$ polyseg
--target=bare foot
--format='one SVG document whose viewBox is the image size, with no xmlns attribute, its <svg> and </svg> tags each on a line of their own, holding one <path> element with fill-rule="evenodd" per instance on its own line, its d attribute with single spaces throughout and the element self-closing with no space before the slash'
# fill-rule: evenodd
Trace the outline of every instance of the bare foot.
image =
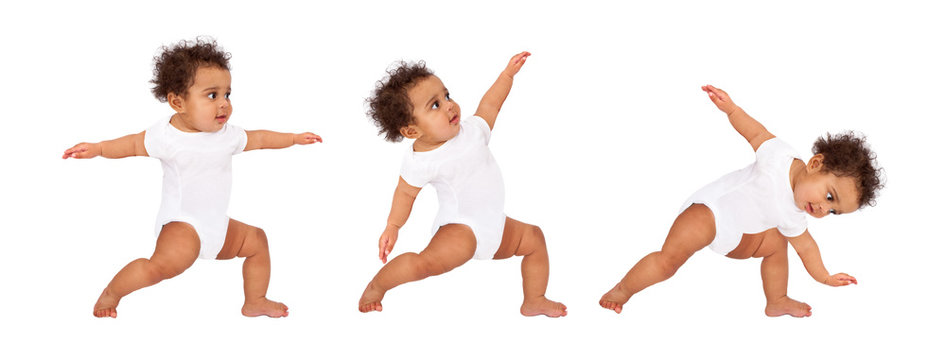
<svg viewBox="0 0 946 360">
<path fill-rule="evenodd" d="M 524 301 L 520 309 L 521 314 L 525 316 L 530 316 L 543 315 L 554 318 L 568 315 L 567 314 L 567 307 L 561 303 L 549 300 L 543 296 L 530 299 Z"/>
<path fill-rule="evenodd" d="M 811 308 L 808 304 L 794 300 L 786 296 L 772 302 L 768 302 L 765 311 L 766 316 L 775 317 L 785 315 L 790 315 L 794 317 L 806 317 L 811 316 Z"/>
<path fill-rule="evenodd" d="M 377 289 L 371 281 L 366 288 L 359 302 L 359 311 L 363 313 L 374 311 L 382 311 L 381 300 L 386 292 Z"/>
<path fill-rule="evenodd" d="M 621 287 L 620 283 L 603 295 L 599 301 L 599 305 L 607 309 L 612 310 L 619 314 L 622 312 L 623 306 L 629 299 L 631 295 L 625 292 Z"/>
<path fill-rule="evenodd" d="M 102 293 L 94 306 L 93 313 L 94 316 L 99 318 L 106 317 L 117 318 L 117 311 L 116 309 L 120 299 L 113 296 L 109 293 L 107 287 Z"/>
<path fill-rule="evenodd" d="M 285 317 L 288 316 L 288 307 L 282 303 L 272 301 L 264 297 L 253 301 L 246 301 L 241 311 L 244 316 L 251 317 L 261 316 L 264 315 L 273 318 Z"/>
</svg>

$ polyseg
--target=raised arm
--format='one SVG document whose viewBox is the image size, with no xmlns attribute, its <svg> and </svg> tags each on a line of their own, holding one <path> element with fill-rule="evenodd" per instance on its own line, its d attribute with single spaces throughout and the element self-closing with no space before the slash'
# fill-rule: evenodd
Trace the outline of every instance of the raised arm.
<svg viewBox="0 0 946 360">
<path fill-rule="evenodd" d="M 112 159 L 121 158 L 132 156 L 149 156 L 144 145 L 144 139 L 145 131 L 140 133 L 127 135 L 116 139 L 104 141 L 97 143 L 80 143 L 64 151 L 63 159 L 71 158 L 82 159 L 87 159 L 99 156 Z"/>
<path fill-rule="evenodd" d="M 711 85 L 702 86 L 702 90 L 706 92 L 713 103 L 722 111 L 727 114 L 731 124 L 750 144 L 755 152 L 761 144 L 775 136 L 768 131 L 763 125 L 747 114 L 742 108 L 734 104 L 726 92 Z"/>
<path fill-rule="evenodd" d="M 399 178 L 399 182 L 395 190 L 390 213 L 386 227 L 379 240 L 379 257 L 383 263 L 387 263 L 387 257 L 390 253 L 397 239 L 399 230 L 406 222 L 410 214 L 414 202 L 418 194 L 422 188 L 412 186 L 407 183 L 403 178 Z"/>
<path fill-rule="evenodd" d="M 845 273 L 841 273 L 830 275 L 823 263 L 818 246 L 807 230 L 802 235 L 792 238 L 788 238 L 789 242 L 796 251 L 801 259 L 806 269 L 812 278 L 824 284 L 832 286 L 842 286 L 852 284 L 857 284 L 856 278 Z"/>
<path fill-rule="evenodd" d="M 492 129 L 499 111 L 511 89 L 513 78 L 518 72 L 526 61 L 527 57 L 532 54 L 528 52 L 522 52 L 512 57 L 507 66 L 503 71 L 498 78 L 482 98 L 476 111 L 475 115 L 484 119 L 487 123 L 490 129 Z"/>
<path fill-rule="evenodd" d="M 275 132 L 267 130 L 252 130 L 247 132 L 247 143 L 244 149 L 246 151 L 261 149 L 280 149 L 295 145 L 305 145 L 317 142 L 321 143 L 322 139 L 320 136 L 309 132 L 297 134 Z"/>
</svg>

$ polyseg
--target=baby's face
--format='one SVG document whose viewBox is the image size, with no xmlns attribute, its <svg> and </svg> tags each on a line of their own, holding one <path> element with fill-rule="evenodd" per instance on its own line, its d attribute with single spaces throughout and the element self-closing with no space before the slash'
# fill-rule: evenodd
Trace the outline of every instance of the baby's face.
<svg viewBox="0 0 946 360">
<path fill-rule="evenodd" d="M 820 218 L 830 214 L 844 214 L 854 212 L 859 208 L 858 203 L 859 193 L 856 187 L 855 178 L 848 176 L 839 177 L 827 171 L 821 171 L 819 166 L 817 170 L 810 172 L 795 185 L 794 192 L 794 198 L 796 206 L 813 217 Z"/>
<path fill-rule="evenodd" d="M 181 98 L 180 107 L 174 109 L 178 111 L 180 122 L 174 125 L 184 132 L 215 132 L 220 130 L 231 116 L 232 109 L 229 97 L 231 89 L 231 77 L 229 71 L 218 67 L 205 66 L 200 68 L 196 71 L 194 82 L 189 88 L 186 97 Z"/>
<path fill-rule="evenodd" d="M 407 94 L 413 106 L 413 116 L 414 124 L 409 125 L 418 133 L 415 139 L 428 145 L 439 145 L 456 136 L 459 131 L 460 107 L 449 97 L 449 93 L 439 78 L 435 76 L 430 76 L 421 80 L 409 90 Z"/>
</svg>

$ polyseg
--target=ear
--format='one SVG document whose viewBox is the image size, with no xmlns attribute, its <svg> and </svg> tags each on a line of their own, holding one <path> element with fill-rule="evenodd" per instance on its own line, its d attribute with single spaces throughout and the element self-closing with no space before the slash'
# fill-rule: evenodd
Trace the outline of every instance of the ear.
<svg viewBox="0 0 946 360">
<path fill-rule="evenodd" d="M 809 172 L 818 172 L 822 170 L 824 158 L 824 155 L 819 153 L 813 156 L 809 161 L 807 165 Z"/>
<path fill-rule="evenodd" d="M 419 128 L 415 125 L 412 124 L 407 126 L 401 127 L 399 131 L 402 136 L 409 139 L 416 139 L 420 137 L 421 133 Z"/>
<path fill-rule="evenodd" d="M 180 113 L 184 112 L 184 104 L 185 100 L 183 96 L 171 92 L 167 94 L 167 102 L 172 108 L 175 112 Z"/>
</svg>

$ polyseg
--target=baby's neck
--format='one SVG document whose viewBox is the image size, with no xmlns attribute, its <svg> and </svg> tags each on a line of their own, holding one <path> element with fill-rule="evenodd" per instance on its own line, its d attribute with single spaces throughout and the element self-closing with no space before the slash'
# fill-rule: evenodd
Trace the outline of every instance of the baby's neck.
<svg viewBox="0 0 946 360">
<path fill-rule="evenodd" d="M 796 184 L 802 180 L 807 174 L 806 169 L 806 164 L 802 161 L 798 159 L 793 159 L 789 172 L 789 180 L 793 193 L 796 186 Z"/>
<path fill-rule="evenodd" d="M 412 146 L 414 152 L 425 152 L 434 150 L 438 148 L 444 144 L 448 141 L 436 142 L 429 142 L 421 138 L 417 138 L 414 142 Z"/>
</svg>

